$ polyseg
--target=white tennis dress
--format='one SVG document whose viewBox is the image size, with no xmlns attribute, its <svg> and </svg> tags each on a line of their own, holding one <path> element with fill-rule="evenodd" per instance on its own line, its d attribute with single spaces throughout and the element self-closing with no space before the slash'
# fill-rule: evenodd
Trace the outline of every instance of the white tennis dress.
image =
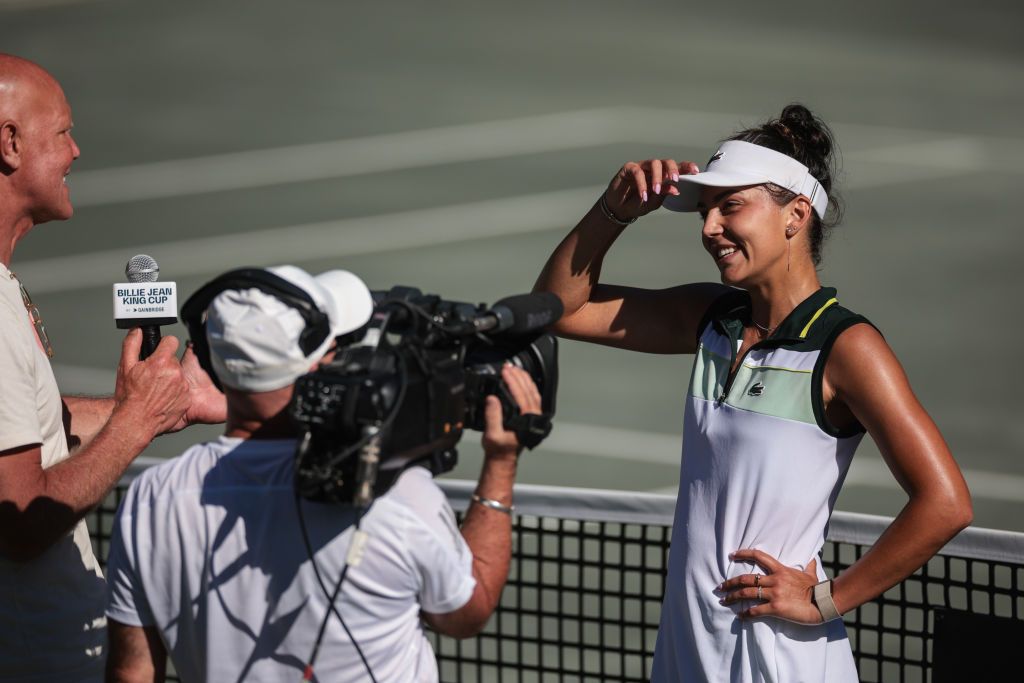
<svg viewBox="0 0 1024 683">
<path fill-rule="evenodd" d="M 737 614 L 751 605 L 750 600 L 723 607 L 716 586 L 733 576 L 765 572 L 751 563 L 730 561 L 729 554 L 738 549 L 761 549 L 788 566 L 804 568 L 821 552 L 831 511 L 863 431 L 839 432 L 826 422 L 821 396 L 821 377 L 827 355 L 837 335 L 851 325 L 867 321 L 836 304 L 835 290 L 823 288 L 801 303 L 768 339 L 752 346 L 730 381 L 728 373 L 740 345 L 744 321 L 749 320 L 750 297 L 740 290 L 716 300 L 703 323 L 686 405 L 681 473 L 666 589 L 651 679 L 657 683 L 702 681 L 807 683 L 857 681 L 857 671 L 842 620 L 816 625 L 802 625 L 771 617 L 740 619 Z M 826 579 L 819 560 L 818 577 Z"/>
</svg>

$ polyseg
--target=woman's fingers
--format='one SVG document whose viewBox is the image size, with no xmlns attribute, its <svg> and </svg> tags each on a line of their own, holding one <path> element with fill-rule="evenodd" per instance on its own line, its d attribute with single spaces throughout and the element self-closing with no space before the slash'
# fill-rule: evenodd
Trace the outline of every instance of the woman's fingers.
<svg viewBox="0 0 1024 683">
<path fill-rule="evenodd" d="M 621 221 L 642 216 L 660 207 L 666 195 L 680 195 L 678 188 L 674 184 L 683 175 L 698 172 L 697 166 L 691 162 L 677 162 L 673 158 L 630 161 L 624 164 L 612 180 L 606 192 L 605 198 L 612 213 Z"/>
<path fill-rule="evenodd" d="M 718 590 L 727 594 L 719 600 L 721 604 L 726 605 L 744 599 L 753 599 L 766 600 L 770 599 L 768 592 L 775 584 L 775 580 L 772 576 L 756 574 L 743 574 L 727 580 L 718 586 Z"/>
<path fill-rule="evenodd" d="M 740 549 L 729 555 L 731 560 L 738 561 L 746 561 L 755 563 L 770 573 L 774 573 L 785 566 L 772 556 L 760 550 L 754 549 Z"/>
<path fill-rule="evenodd" d="M 623 168 L 627 177 L 631 177 L 633 181 L 633 189 L 642 202 L 648 201 L 648 184 L 646 175 L 641 165 L 635 162 L 628 162 Z"/>
<path fill-rule="evenodd" d="M 812 559 L 804 568 L 786 566 L 770 555 L 760 550 L 744 549 L 731 554 L 730 558 L 736 561 L 756 563 L 768 573 L 764 575 L 753 573 L 739 575 L 722 582 L 716 589 L 725 593 L 720 599 L 721 604 L 730 605 L 742 600 L 760 601 L 738 613 L 740 617 L 772 616 L 803 624 L 820 624 L 820 615 L 811 600 L 812 587 L 817 581 L 817 561 Z"/>
<path fill-rule="evenodd" d="M 815 578 L 815 581 L 817 581 L 817 563 L 816 558 L 812 558 L 806 567 L 805 572 L 809 575 Z"/>
<path fill-rule="evenodd" d="M 772 581 L 771 577 L 765 575 L 753 574 L 743 574 L 727 580 L 718 586 L 718 590 L 727 591 L 747 587 L 754 587 L 771 585 Z"/>
<path fill-rule="evenodd" d="M 739 615 L 742 618 L 748 618 L 768 616 L 774 615 L 776 611 L 771 603 L 762 603 L 746 609 L 740 612 Z"/>
<path fill-rule="evenodd" d="M 664 172 L 666 181 L 678 181 L 680 174 L 679 165 L 674 159 L 666 159 L 664 162 Z"/>
<path fill-rule="evenodd" d="M 740 600 L 771 600 L 767 589 L 762 587 L 752 588 L 743 588 L 729 593 L 720 600 L 721 604 L 726 605 L 731 604 Z"/>
<path fill-rule="evenodd" d="M 652 159 L 650 163 L 651 182 L 652 180 L 654 194 L 658 195 L 661 194 L 663 177 L 662 173 L 663 169 L 663 164 L 661 160 L 657 159 Z"/>
</svg>

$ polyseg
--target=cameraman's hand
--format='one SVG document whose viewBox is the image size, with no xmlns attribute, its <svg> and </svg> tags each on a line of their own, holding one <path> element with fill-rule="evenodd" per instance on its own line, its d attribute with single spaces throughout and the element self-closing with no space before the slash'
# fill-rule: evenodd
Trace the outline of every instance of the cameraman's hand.
<svg viewBox="0 0 1024 683">
<path fill-rule="evenodd" d="M 190 405 L 185 414 L 168 431 L 173 433 L 193 424 L 219 424 L 225 422 L 227 412 L 226 399 L 223 393 L 219 390 L 199 363 L 191 342 L 188 342 L 180 361 L 181 370 L 188 385 Z"/>
<path fill-rule="evenodd" d="M 498 398 L 492 395 L 486 398 L 485 413 L 485 429 L 481 440 L 486 457 L 516 457 L 522 448 L 515 433 L 504 428 L 502 406 Z M 541 414 L 541 397 L 535 384 L 527 372 L 510 364 L 505 364 L 502 369 L 502 378 L 523 414 Z"/>
</svg>

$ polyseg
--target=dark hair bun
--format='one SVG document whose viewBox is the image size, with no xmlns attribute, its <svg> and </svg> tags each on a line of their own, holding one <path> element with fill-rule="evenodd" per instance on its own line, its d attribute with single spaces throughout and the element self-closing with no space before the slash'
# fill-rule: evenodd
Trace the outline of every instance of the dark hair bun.
<svg viewBox="0 0 1024 683">
<path fill-rule="evenodd" d="M 800 161 L 819 182 L 829 196 L 828 216 L 818 216 L 818 222 L 812 238 L 812 256 L 817 264 L 820 260 L 821 243 L 824 231 L 839 223 L 841 213 L 841 203 L 833 183 L 838 173 L 838 165 L 836 159 L 838 152 L 832 132 L 826 124 L 802 104 L 794 103 L 785 107 L 778 118 L 771 119 L 762 125 L 738 132 L 728 139 L 748 142 L 769 148 Z M 788 201 L 793 196 L 790 192 L 789 199 L 780 194 L 778 199 Z"/>
<path fill-rule="evenodd" d="M 766 124 L 777 129 L 781 137 L 788 140 L 792 145 L 792 155 L 811 169 L 815 161 L 827 163 L 832 152 L 834 142 L 828 126 L 801 104 L 789 104 L 782 112 L 779 118 Z"/>
</svg>

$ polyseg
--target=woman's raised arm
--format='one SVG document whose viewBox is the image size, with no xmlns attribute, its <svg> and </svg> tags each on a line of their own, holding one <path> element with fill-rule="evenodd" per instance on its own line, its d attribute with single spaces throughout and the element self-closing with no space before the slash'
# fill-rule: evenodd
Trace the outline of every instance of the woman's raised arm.
<svg viewBox="0 0 1024 683">
<path fill-rule="evenodd" d="M 660 207 L 665 195 L 679 193 L 670 183 L 682 173 L 696 173 L 698 169 L 694 163 L 654 159 L 625 164 L 612 179 L 603 195 L 555 250 L 545 265 L 534 287 L 534 291 L 549 291 L 559 295 L 565 307 L 565 314 L 553 331 L 564 337 L 652 353 L 691 353 L 695 351 L 697 326 L 711 302 L 728 289 L 718 283 L 696 283 L 658 290 L 599 284 L 604 255 L 626 227 L 640 217 Z"/>
</svg>

